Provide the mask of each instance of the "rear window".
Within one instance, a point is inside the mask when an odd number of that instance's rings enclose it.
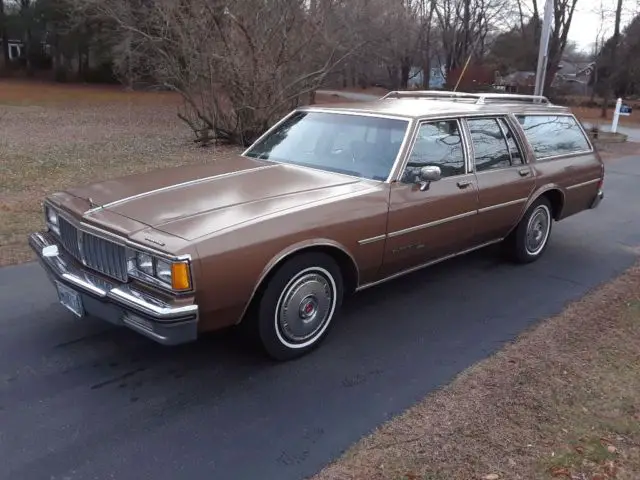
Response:
[[[590,151],[591,147],[584,133],[574,117],[570,115],[518,115],[517,118],[523,129],[527,138],[533,149],[537,159],[542,159],[550,157]]]

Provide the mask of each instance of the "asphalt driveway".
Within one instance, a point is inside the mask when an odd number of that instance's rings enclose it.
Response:
[[[78,321],[56,304],[53,289],[37,265],[0,269],[0,479],[231,479],[300,479],[318,470],[361,436],[447,381],[461,370],[493,352],[544,317],[560,311],[565,304],[626,269],[636,260],[640,243],[640,157],[608,163],[604,201],[598,210],[586,212],[555,226],[546,256],[538,263],[524,267],[501,263],[492,250],[479,252],[361,293],[347,305],[347,310],[321,350],[294,363],[274,365],[243,346],[232,334],[216,335],[190,346],[172,348],[160,347],[135,334],[91,320]]]

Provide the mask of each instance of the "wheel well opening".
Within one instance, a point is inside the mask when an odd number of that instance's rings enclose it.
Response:
[[[252,310],[269,281],[284,262],[301,255],[314,252],[324,253],[332,257],[338,265],[342,273],[344,284],[344,294],[349,295],[355,292],[358,282],[358,274],[357,267],[350,256],[339,248],[327,245],[320,245],[316,246],[310,246],[294,252],[279,260],[262,280],[251,300],[251,302],[245,312],[245,316]]]
[[[551,203],[552,213],[554,220],[558,220],[561,216],[564,202],[564,198],[562,192],[556,189],[553,189],[548,191],[543,194],[549,201]]]

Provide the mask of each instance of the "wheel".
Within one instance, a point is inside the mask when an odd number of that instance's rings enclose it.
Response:
[[[506,240],[507,254],[514,261],[518,263],[530,263],[535,261],[542,256],[547,247],[551,232],[553,219],[551,211],[551,205],[549,201],[546,197],[541,197],[531,205],[519,223],[516,228]]]
[[[323,253],[310,253],[299,255],[285,262],[270,279],[260,298],[255,311],[254,326],[257,330],[257,336],[266,353],[275,360],[284,361],[305,355],[318,346],[326,336],[342,303],[343,293],[343,280],[340,268],[333,258]]]

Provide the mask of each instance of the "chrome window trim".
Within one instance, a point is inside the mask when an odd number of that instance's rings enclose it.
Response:
[[[525,134],[521,126],[515,117],[516,114],[512,113],[505,116],[505,119],[511,130],[516,138],[516,142],[520,148],[523,156],[522,160],[523,162],[523,166],[530,166],[532,162],[536,162],[535,154],[530,144],[529,144]]]
[[[508,141],[508,132],[505,130],[510,127],[508,120],[508,116],[501,116],[496,118],[497,122],[501,130],[511,159],[510,163],[510,167],[519,166],[514,164],[514,154],[510,145]],[[522,162],[524,156],[522,151],[523,150],[519,148],[518,141],[516,140],[514,132],[511,131],[514,142],[518,151],[520,154]],[[518,165],[524,165],[522,163]]]
[[[575,152],[564,154],[550,156],[546,157],[538,158],[533,157],[535,161],[541,163],[553,160],[569,158],[576,156],[580,156],[590,154],[594,154],[594,151],[578,151],[580,152]]]
[[[524,147],[520,139],[513,138],[519,148],[523,158],[523,163],[516,165],[510,165],[506,167],[495,168],[487,170],[477,171],[475,163],[475,152],[468,122],[469,119],[478,119],[485,118],[495,120],[501,131],[507,148],[511,156],[511,150],[508,144],[507,137],[503,127],[499,119],[503,119],[511,129],[512,134],[517,137],[518,133],[509,122],[509,114],[497,114],[495,115],[487,114],[482,115],[466,116],[460,118],[464,121],[466,131],[469,138],[470,149],[473,153],[472,159],[473,165],[473,170],[476,175],[499,172],[515,168],[522,168],[530,166],[530,164],[527,160]]]
[[[461,141],[463,152],[463,159],[465,167],[465,173],[454,175],[442,178],[456,178],[473,173],[470,168],[468,146],[463,130],[460,117],[454,116],[445,116],[441,118],[429,118],[414,121],[414,126],[410,142],[407,147],[404,157],[398,166],[398,170],[393,177],[396,182],[406,168],[406,165],[415,146],[417,140],[417,136],[422,125],[426,123],[432,123],[444,121],[451,121],[456,122],[460,133]]]
[[[383,118],[410,122],[413,118],[411,116],[407,116],[373,112],[367,111],[362,111],[354,109],[335,109],[311,106],[304,106],[296,109],[287,116],[290,116],[298,112],[313,112],[335,114],[370,117],[375,118]]]
[[[542,162],[567,157],[576,156],[595,153],[595,149],[593,144],[589,138],[582,124],[573,113],[567,112],[558,113],[542,112],[533,112],[529,113],[513,113],[514,120],[518,123],[526,139],[526,133],[524,129],[520,124],[516,117],[521,116],[545,116],[568,117],[574,120],[587,143],[590,149],[555,155],[540,157],[537,156],[531,144],[527,138],[527,142],[530,146],[533,157],[536,162]]]
[[[248,157],[247,153],[257,144],[278,128],[282,124],[291,117],[297,113],[302,112],[313,112],[344,115],[359,116],[373,118],[380,118],[403,121],[407,123],[405,130],[404,136],[395,159],[390,169],[389,174],[385,181],[351,175],[342,173],[342,175],[364,181],[370,181],[380,183],[390,183],[394,177],[395,168],[402,157],[415,120],[408,116],[369,112],[353,110],[343,110],[309,106],[305,106],[294,109],[269,128],[248,147],[241,154],[241,156],[249,159],[270,162],[280,165],[293,165],[285,162],[278,162],[266,159],[257,159],[252,157]],[[307,168],[318,171],[330,173],[339,173],[304,165],[294,165],[303,168]]]

